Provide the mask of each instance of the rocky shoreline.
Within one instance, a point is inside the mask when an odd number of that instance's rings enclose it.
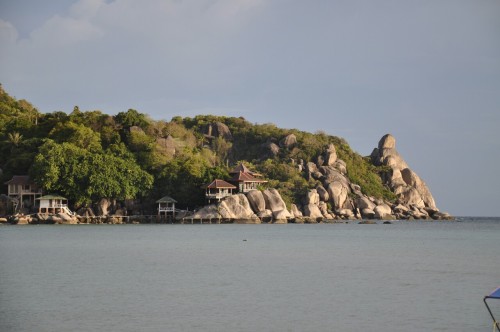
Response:
[[[44,214],[18,215],[0,219],[0,223],[23,224],[86,224],[155,223],[162,222],[179,223],[210,222],[221,223],[229,221],[240,223],[305,223],[359,221],[366,223],[371,220],[454,220],[451,215],[438,209],[431,193],[424,181],[411,169],[396,149],[396,140],[389,133],[381,138],[378,144],[369,157],[374,165],[384,166],[386,170],[381,176],[383,183],[396,197],[395,202],[365,195],[359,185],[351,182],[347,176],[348,171],[346,163],[337,157],[335,146],[331,143],[315,162],[300,161],[296,165],[306,179],[316,181],[317,185],[306,193],[300,203],[292,204],[288,208],[277,189],[271,188],[263,190],[252,190],[246,193],[239,193],[224,198],[218,203],[205,206],[193,212],[184,212],[176,215],[175,219],[165,219],[152,215],[125,215],[124,209],[118,208],[108,212],[111,202],[103,198],[97,207],[101,216],[96,216],[90,207],[81,209],[74,215],[62,213],[48,215]],[[287,136],[285,141],[294,139]]]

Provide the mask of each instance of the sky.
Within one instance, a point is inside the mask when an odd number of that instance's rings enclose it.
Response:
[[[133,108],[158,120],[169,120],[174,116],[194,116],[198,114],[242,116],[252,123],[273,123],[282,128],[292,128],[312,132],[321,131],[345,138],[354,150],[368,156],[384,134],[390,133],[396,137],[396,148],[410,166],[428,185],[440,210],[459,216],[500,216],[500,0],[149,0],[145,1],[129,0],[0,0],[0,82],[8,93],[19,99],[27,99],[43,113],[58,111],[71,112],[76,104],[82,110],[100,110],[111,115]]]

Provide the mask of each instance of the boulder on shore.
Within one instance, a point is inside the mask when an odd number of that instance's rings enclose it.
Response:
[[[263,191],[263,195],[265,200],[266,205],[266,209],[270,209],[273,213],[273,215],[275,211],[284,211],[288,214],[287,218],[291,218],[292,216],[288,211],[286,207],[286,205],[281,196],[277,190],[273,188],[269,189],[267,189]]]
[[[250,190],[246,195],[250,205],[252,209],[255,213],[263,212],[266,208],[266,203],[263,194],[260,190]]]
[[[257,215],[253,211],[247,198],[244,194],[235,194],[227,197],[219,203],[219,209],[220,213],[224,218],[239,219],[259,219]]]

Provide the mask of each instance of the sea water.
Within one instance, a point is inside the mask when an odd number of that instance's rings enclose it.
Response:
[[[492,331],[491,319],[482,302],[482,297],[500,285],[500,218],[465,218],[460,222],[395,222],[391,224],[362,225],[352,222],[347,224],[229,225],[52,225],[0,226],[0,331],[309,331]]]

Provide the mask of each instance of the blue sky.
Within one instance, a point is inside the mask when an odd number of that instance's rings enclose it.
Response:
[[[83,110],[98,109],[112,114],[134,108],[155,118],[168,120],[177,115],[213,114],[244,117],[252,123],[274,123],[278,126],[315,132],[319,130],[345,138],[356,151],[367,156],[385,133],[396,136],[398,151],[429,186],[439,208],[456,215],[499,215],[500,123],[500,0],[323,0],[150,0],[146,1],[126,0],[105,1],[101,0],[0,1],[0,81],[8,92],[18,98],[29,99],[41,112],[70,111],[77,105]]]

